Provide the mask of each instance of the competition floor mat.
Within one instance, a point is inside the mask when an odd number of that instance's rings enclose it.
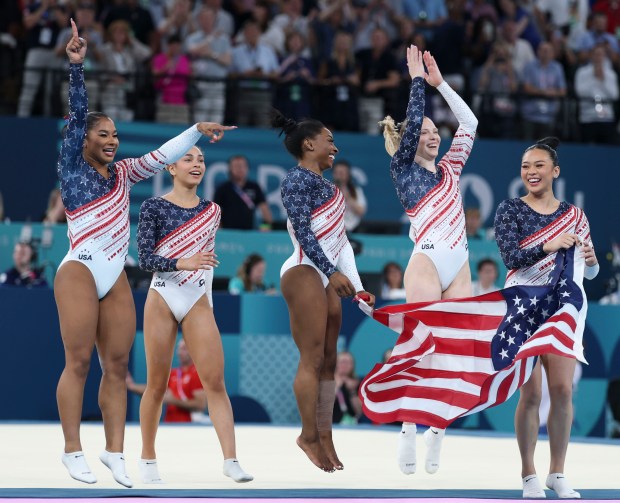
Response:
[[[60,425],[56,423],[23,423],[0,423],[0,500],[24,503],[49,503],[49,499],[93,503],[98,499],[114,497],[117,503],[143,503],[145,497],[159,498],[157,503],[176,503],[187,498],[213,503],[232,503],[254,501],[262,503],[308,503],[335,500],[344,503],[401,503],[410,501],[440,503],[456,501],[521,501],[520,460],[514,435],[448,430],[443,446],[440,471],[432,476],[424,471],[425,444],[422,435],[418,434],[418,473],[406,476],[399,471],[396,461],[398,428],[366,426],[335,428],[334,433],[335,446],[346,469],[329,475],[312,465],[295,443],[300,427],[264,425],[237,425],[236,432],[238,459],[246,471],[254,475],[255,480],[245,484],[236,484],[222,474],[222,455],[213,426],[160,426],[157,443],[158,465],[165,485],[148,485],[140,482],[137,462],[140,456],[141,438],[138,424],[129,424],[126,431],[125,452],[128,474],[134,482],[133,489],[126,489],[113,480],[110,472],[97,458],[104,446],[103,427],[98,423],[85,423],[82,427],[82,442],[87,461],[99,481],[89,486],[71,479],[60,461],[63,443]],[[574,439],[569,446],[566,473],[574,487],[582,493],[582,501],[620,500],[620,440]],[[543,482],[549,467],[549,444],[544,436],[537,445],[536,464],[538,473]],[[547,499],[556,495],[547,489]]]

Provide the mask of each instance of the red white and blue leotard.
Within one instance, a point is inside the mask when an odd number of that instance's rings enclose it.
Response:
[[[195,208],[183,208],[160,197],[156,197],[145,200],[141,207],[138,230],[139,264],[142,269],[154,272],[150,287],[162,295],[179,324],[194,305],[205,294],[213,307],[212,293],[213,269],[189,271],[176,269],[177,259],[186,258],[201,252],[213,252],[215,248],[215,236],[220,223],[221,213],[220,207],[215,203],[202,199]]]
[[[109,177],[105,178],[87,163],[82,154],[83,143],[86,133],[86,120],[88,109],[86,88],[84,84],[83,65],[71,64],[70,69],[69,104],[70,116],[66,134],[61,147],[57,168],[63,202],[66,209],[70,250],[58,268],[68,261],[78,261],[88,267],[94,278],[99,299],[103,298],[113,286],[123,270],[129,243],[129,191],[134,184],[152,176],[180,158],[202,136],[195,125],[157,149],[139,158],[125,159],[108,166]]]
[[[495,218],[495,236],[503,261],[509,270],[506,277],[505,288],[517,285],[543,285],[548,283],[555,263],[557,252],[547,254],[543,249],[544,244],[565,233],[577,234],[582,242],[591,244],[591,239],[589,223],[583,210],[565,202],[561,202],[556,212],[547,215],[538,213],[520,198],[504,200],[498,207]],[[577,359],[584,362],[582,340],[578,339],[574,347]],[[584,276],[588,279],[594,278],[598,272],[599,266],[585,267]],[[583,336],[583,329],[574,332]],[[584,291],[583,298],[587,298]]]
[[[463,206],[459,185],[460,174],[473,146],[478,121],[467,105],[445,81],[437,87],[460,123],[450,148],[437,165],[434,173],[419,165],[415,160],[424,114],[425,92],[423,78],[417,77],[412,81],[407,113],[407,124],[398,149],[391,160],[390,173],[400,201],[411,223],[410,237],[415,244],[413,254],[422,253],[428,256],[436,267],[443,292],[448,288],[468,258],[468,253]]]
[[[337,270],[346,275],[358,292],[364,290],[356,267],[353,250],[348,240],[344,224],[345,203],[343,195],[335,185],[321,176],[307,169],[297,166],[289,171],[282,181],[281,190],[282,200],[288,216],[287,228],[294,246],[294,253],[282,266],[280,276],[293,267],[304,264],[313,267],[319,274],[325,287],[328,285],[328,278]]]

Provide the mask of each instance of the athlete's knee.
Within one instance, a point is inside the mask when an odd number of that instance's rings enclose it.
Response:
[[[220,393],[226,391],[225,381],[223,375],[219,373],[215,373],[212,375],[208,375],[202,380],[202,384],[204,389],[208,394],[213,393]]]
[[[128,356],[120,356],[112,358],[107,358],[101,361],[102,372],[106,376],[125,380],[128,370]]]
[[[540,390],[533,387],[522,387],[520,395],[519,404],[527,409],[533,409],[538,411],[542,398],[542,393]]]
[[[555,383],[549,385],[549,394],[552,404],[553,405],[566,406],[572,402],[572,396],[573,392],[572,387],[572,383],[568,382],[564,383]]]
[[[90,366],[91,356],[86,354],[82,355],[75,355],[67,356],[65,369],[72,374],[77,378],[85,380],[88,374]]]
[[[167,382],[162,381],[157,383],[148,383],[143,395],[151,397],[154,401],[162,402],[164,398],[165,394],[167,390]]]
[[[324,355],[320,352],[315,352],[311,354],[302,354],[300,358],[300,366],[313,371],[318,376],[322,369],[324,364]]]

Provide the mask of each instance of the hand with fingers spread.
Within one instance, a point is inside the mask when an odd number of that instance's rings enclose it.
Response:
[[[78,28],[73,19],[71,19],[72,36],[69,41],[66,47],[66,52],[69,58],[71,64],[79,64],[83,63],[86,55],[87,47],[87,43],[85,39],[79,36],[78,32]]]
[[[217,267],[219,264],[216,253],[211,252],[200,252],[190,257],[178,259],[176,266],[177,270],[182,270],[193,271],[203,269],[211,269]]]
[[[197,127],[200,132],[204,135],[210,138],[210,143],[215,143],[221,140],[224,136],[224,132],[227,131],[237,129],[237,126],[227,126],[221,125],[217,123],[207,122],[200,122]]]
[[[585,261],[586,265],[590,267],[595,266],[598,262],[593,246],[591,241],[589,242],[583,242],[581,250],[583,254]]]
[[[568,249],[576,245],[580,245],[581,241],[579,237],[575,234],[565,233],[552,240],[548,242],[543,245],[543,251],[549,254],[559,251],[561,249]]]
[[[426,78],[427,80],[428,76],[425,71],[423,62],[422,53],[415,45],[412,45],[406,49],[407,64],[410,76],[413,79],[419,77]]]
[[[434,57],[426,50],[423,55],[423,61],[426,66],[428,73],[425,78],[428,84],[434,87],[437,87],[443,82],[443,78]]]
[[[355,295],[356,291],[353,285],[346,275],[339,272],[334,272],[329,278],[329,283],[335,291],[339,297],[347,297]]]

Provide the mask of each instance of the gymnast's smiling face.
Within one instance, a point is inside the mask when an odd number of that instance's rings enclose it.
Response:
[[[307,152],[311,156],[315,158],[319,165],[320,170],[323,171],[332,168],[338,149],[335,145],[333,135],[327,128],[323,128],[320,133],[313,138],[309,138],[306,140]]]

